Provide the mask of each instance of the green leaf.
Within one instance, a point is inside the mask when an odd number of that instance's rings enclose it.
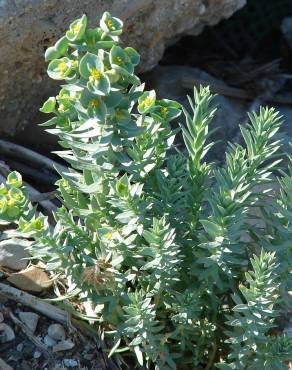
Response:
[[[55,44],[55,48],[58,53],[59,53],[59,56],[63,56],[67,52],[69,44],[68,39],[67,40],[66,36],[64,36],[58,40]]]
[[[136,355],[138,362],[141,365],[139,366],[143,366],[143,354],[139,346],[134,346],[134,351]]]
[[[46,102],[45,101],[43,105],[40,109],[41,112],[44,113],[51,113],[55,110],[56,102],[56,101],[55,97],[50,97]]]
[[[204,228],[207,233],[212,237],[217,237],[221,235],[222,231],[221,227],[217,224],[209,220],[200,220],[200,222]]]
[[[118,348],[121,342],[121,340],[119,337],[115,342],[109,353],[108,357],[110,358],[116,351]]]
[[[60,54],[58,50],[57,51],[55,47],[50,47],[46,49],[45,56],[45,61],[50,61],[56,59],[60,57]]]
[[[126,47],[124,50],[127,55],[129,58],[132,64],[136,66],[137,65],[139,64],[140,60],[140,56],[139,54],[134,48],[130,47]]]

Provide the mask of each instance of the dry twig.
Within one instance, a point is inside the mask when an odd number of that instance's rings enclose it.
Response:
[[[24,147],[20,145],[3,140],[0,140],[0,153],[11,157],[12,158],[16,158],[22,161],[29,163],[35,163],[41,168],[45,167],[51,170],[55,173],[57,168],[62,171],[67,172],[67,168],[53,160],[30,149]]]
[[[253,100],[258,97],[243,89],[228,86],[218,83],[208,81],[201,79],[185,77],[181,77],[181,82],[182,86],[187,89],[193,89],[194,86],[205,85],[209,85],[211,92],[230,97],[231,98],[235,98],[245,100]],[[292,105],[292,98],[280,95],[274,95],[272,96],[267,96],[266,101],[273,104],[281,104]]]
[[[6,284],[0,283],[0,295],[17,302],[23,305],[31,308],[41,313],[55,321],[56,321],[62,324],[67,325],[68,321],[68,313],[63,310],[48,303],[28,293],[22,291],[16,288],[10,286]]]

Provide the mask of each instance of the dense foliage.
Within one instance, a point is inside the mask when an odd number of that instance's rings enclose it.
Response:
[[[282,173],[275,182],[271,172],[279,163],[280,142],[276,136],[281,123],[278,115],[273,109],[263,108],[249,116],[250,123],[241,128],[245,145],[229,144],[225,164],[220,166],[204,161],[211,146],[209,126],[216,111],[209,88],[195,89],[189,111],[173,101],[157,99],[155,91],[145,91],[134,71],[140,56],[133,48],[118,46],[123,22],[105,12],[98,28],[89,29],[85,15],[72,23],[66,35],[46,52],[49,77],[63,82],[59,95],[47,99],[40,111],[53,115],[45,124],[47,131],[59,137],[63,150],[57,153],[70,164],[67,172],[61,172],[57,184],[63,205],[54,214],[56,222],[54,227],[49,226],[46,217],[36,211],[29,202],[19,174],[13,171],[1,187],[0,210],[2,222],[15,222],[25,235],[35,240],[31,252],[37,258],[46,261],[48,269],[66,274],[95,305],[101,330],[112,338],[113,348],[110,355],[125,348],[135,353],[139,363],[149,368],[164,369],[212,369],[215,365],[221,369],[288,369],[287,361],[291,360],[292,342],[286,336],[273,331],[281,293],[291,290],[292,190],[292,172]],[[186,150],[173,144],[177,131],[169,123],[183,112],[186,123],[180,126]]]

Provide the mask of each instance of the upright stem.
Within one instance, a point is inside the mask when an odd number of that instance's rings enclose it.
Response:
[[[205,370],[210,370],[212,368],[216,354],[217,350],[217,343],[215,342],[213,346],[212,352],[209,358],[209,360],[205,368]]]

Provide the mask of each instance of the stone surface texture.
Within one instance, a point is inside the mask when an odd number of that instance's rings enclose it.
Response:
[[[5,343],[11,341],[15,339],[15,334],[13,330],[10,326],[5,323],[1,323],[0,326],[0,344],[3,343]],[[4,369],[1,366],[0,364],[0,369]]]
[[[23,269],[27,266],[28,262],[25,258],[29,258],[29,252],[25,249],[30,246],[31,242],[21,239],[13,239],[4,240],[0,242],[0,266],[9,268],[15,270],[19,270]]]
[[[31,312],[19,312],[19,317],[22,322],[30,329],[32,333],[34,333],[37,327],[38,321],[40,316],[38,314]]]
[[[51,324],[48,328],[48,335],[53,339],[57,341],[65,340],[66,334],[64,329],[62,325],[60,324]]]
[[[103,12],[107,10],[124,21],[125,25],[123,40],[125,45],[130,45],[136,48],[140,52],[142,57],[140,71],[146,71],[155,66],[161,57],[166,46],[174,41],[178,37],[192,29],[192,33],[199,33],[205,25],[213,25],[223,18],[227,18],[244,5],[247,0],[99,0],[0,0],[0,74],[1,78],[0,95],[0,133],[9,136],[21,131],[27,124],[41,122],[43,118],[38,115],[38,110],[41,104],[50,94],[54,93],[58,85],[49,80],[46,74],[46,66],[43,55],[46,48],[51,45],[65,32],[71,21],[78,17],[83,13],[88,14],[90,26],[94,26]]]

